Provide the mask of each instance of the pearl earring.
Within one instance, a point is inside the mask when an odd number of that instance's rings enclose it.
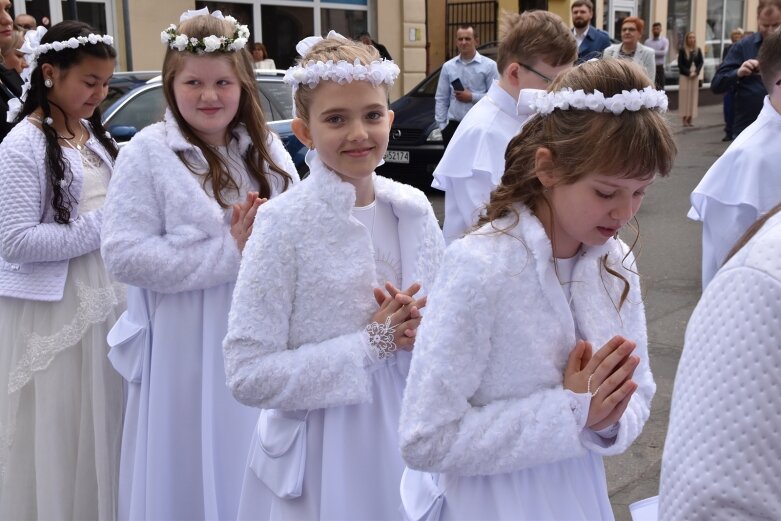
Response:
[[[53,86],[53,82],[50,78],[46,78],[44,82],[44,84],[47,88],[51,88]]]

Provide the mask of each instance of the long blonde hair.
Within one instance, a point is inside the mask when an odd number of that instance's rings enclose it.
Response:
[[[249,175],[258,182],[260,197],[271,197],[271,186],[264,172],[264,164],[281,178],[285,190],[291,184],[291,176],[272,160],[267,142],[270,131],[264,117],[256,84],[251,54],[245,49],[232,52],[216,52],[212,54],[230,62],[240,83],[241,92],[238,110],[233,120],[229,123],[227,131],[229,135],[238,124],[244,124],[250,137],[252,144],[243,157]],[[163,80],[163,89],[168,106],[184,136],[203,153],[208,165],[208,171],[203,177],[203,187],[210,183],[216,200],[224,209],[227,205],[224,192],[228,190],[238,191],[238,185],[231,176],[224,159],[196,134],[185,121],[177,105],[174,93],[174,79],[186,58],[196,56],[191,53],[168,48],[165,56],[162,70]],[[199,39],[212,35],[232,37],[235,29],[232,23],[207,15],[203,15],[188,19],[179,25],[177,32]],[[185,158],[183,153],[178,152],[179,159],[193,172],[200,175]]]
[[[594,172],[613,174],[630,179],[647,179],[656,175],[667,176],[672,168],[677,149],[665,117],[657,111],[643,108],[637,111],[626,110],[619,114],[572,109],[566,110],[557,109],[547,115],[535,115],[526,122],[520,134],[510,141],[505,154],[505,172],[498,187],[492,192],[485,214],[479,221],[478,226],[489,223],[499,232],[507,232],[518,224],[520,217],[516,205],[520,203],[534,212],[547,202],[543,186],[536,173],[535,158],[538,149],[547,147],[551,152],[559,184],[571,184]],[[623,60],[605,58],[584,63],[559,75],[549,87],[548,91],[557,91],[564,88],[581,89],[587,93],[598,90],[608,97],[626,90],[646,88],[648,80],[642,70],[633,63]],[[608,272],[625,281],[625,289],[618,307],[623,303],[628,292],[628,282],[619,274],[607,266],[607,259],[603,257],[603,265]],[[496,221],[506,216],[512,216],[511,225],[499,228]]]

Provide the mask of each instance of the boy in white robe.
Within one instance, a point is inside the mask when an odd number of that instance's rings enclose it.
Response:
[[[434,174],[433,187],[446,192],[444,231],[446,244],[461,237],[475,224],[483,207],[488,201],[492,190],[498,185],[504,170],[504,155],[508,143],[520,130],[523,123],[531,114],[526,103],[518,103],[521,89],[544,89],[562,71],[570,68],[577,57],[577,42],[559,16],[545,11],[520,13],[506,13],[503,18],[504,35],[499,47],[497,63],[500,74],[487,93],[462,120]]]
[[[781,33],[776,31],[765,39],[758,55],[762,80],[768,92],[761,111],[755,122],[745,129],[708,171],[691,195],[692,207],[688,214],[689,218],[703,222],[702,247],[702,287],[706,287],[724,261],[727,254],[742,235],[759,217],[781,201],[781,180],[779,168],[781,161],[781,59]]]

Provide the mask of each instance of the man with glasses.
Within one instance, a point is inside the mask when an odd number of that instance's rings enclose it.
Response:
[[[545,11],[529,11],[522,14],[503,13],[501,23],[504,36],[499,45],[497,61],[500,77],[491,85],[486,94],[464,118],[453,137],[434,173],[433,187],[445,191],[445,207],[444,234],[447,244],[461,237],[475,225],[492,191],[498,184],[504,172],[504,156],[508,143],[520,130],[529,113],[528,107],[519,106],[519,97],[522,89],[545,89],[559,73],[571,67],[577,57],[577,45],[572,34],[558,15]]]
[[[758,56],[763,40],[781,26],[781,0],[760,0],[757,11],[758,31],[744,38],[731,46],[730,50],[711,81],[711,90],[717,94],[725,93],[728,89],[733,89],[733,108],[734,118],[731,137],[736,137],[756,119],[763,105],[763,100],[767,92],[759,75]]]
[[[435,119],[442,132],[445,147],[447,147],[458,126],[471,108],[485,95],[492,83],[498,76],[496,63],[488,57],[482,55],[476,50],[479,40],[476,30],[470,25],[461,25],[456,32],[457,45],[459,54],[442,65],[435,97]]]
[[[20,14],[16,16],[14,23],[17,28],[25,31],[34,30],[36,29],[36,19],[32,15],[26,14]]]

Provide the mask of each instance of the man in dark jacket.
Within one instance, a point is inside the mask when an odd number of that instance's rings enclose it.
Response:
[[[21,95],[22,87],[22,81],[15,70],[9,70],[0,64],[0,143],[4,138],[14,125],[5,121],[8,109],[8,103],[10,99],[17,98]]]
[[[385,46],[373,40],[368,32],[364,32],[359,35],[357,39],[362,43],[373,46],[377,49],[380,54],[381,58],[391,60],[391,56]]]
[[[762,108],[764,97],[768,94],[759,76],[759,66],[757,58],[763,39],[781,26],[781,0],[760,0],[757,13],[758,31],[733,44],[724,60],[711,81],[711,90],[717,94],[723,93],[730,89],[734,91],[733,105],[734,109],[734,120],[732,128],[732,138],[739,134],[755,120]]]
[[[602,31],[591,25],[591,21],[593,17],[593,4],[591,0],[576,0],[572,3],[571,10],[573,23],[573,27],[572,31],[578,44],[578,57],[577,64],[595,57],[597,58],[601,57],[602,53],[611,43],[609,36],[606,32]]]

